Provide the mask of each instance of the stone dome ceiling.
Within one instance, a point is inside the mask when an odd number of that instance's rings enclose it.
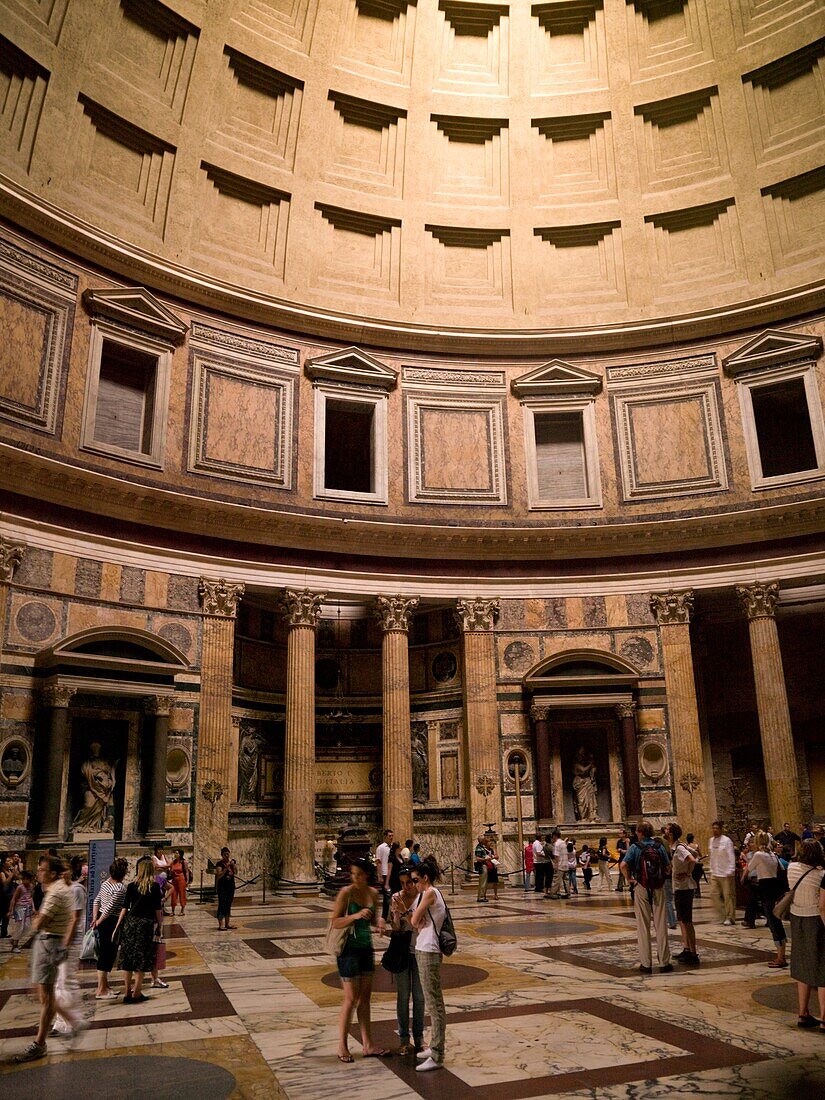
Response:
[[[817,0],[555,0],[541,3],[416,0],[109,0],[93,7],[68,1],[8,0],[2,67],[7,88],[0,211],[57,243],[184,298],[309,331],[356,330],[415,345],[421,333],[591,332],[655,329],[669,318],[706,316],[721,329],[725,313],[766,299],[798,314],[822,275],[824,88],[821,7]]]

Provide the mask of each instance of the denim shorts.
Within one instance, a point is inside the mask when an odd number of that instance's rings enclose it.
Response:
[[[342,954],[337,957],[338,972],[342,980],[348,980],[373,973],[375,968],[373,947],[357,946],[348,942]]]

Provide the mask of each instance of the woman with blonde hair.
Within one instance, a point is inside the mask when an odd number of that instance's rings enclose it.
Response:
[[[120,931],[119,967],[125,972],[125,993],[123,1003],[142,1003],[148,999],[142,992],[143,975],[154,968],[155,962],[154,939],[156,931],[160,933],[163,917],[163,905],[161,889],[155,880],[155,870],[151,858],[145,857],[138,861],[135,880],[127,887],[124,905],[119,917],[115,935]]]
[[[763,831],[758,831],[754,839],[756,849],[743,873],[743,881],[746,874],[756,879],[756,893],[762,905],[777,953],[776,958],[767,965],[771,968],[786,968],[786,935],[781,920],[774,916],[773,909],[780,895],[778,876],[780,865],[778,857],[771,849],[771,838]]]

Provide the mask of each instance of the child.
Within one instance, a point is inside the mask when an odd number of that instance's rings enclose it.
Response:
[[[572,840],[567,843],[567,875],[570,889],[573,894],[578,894],[576,870],[577,866],[577,854],[575,848],[575,844]]]
[[[588,845],[584,844],[579,855],[579,864],[582,868],[583,879],[586,890],[590,891],[593,872],[591,864],[591,853]]]
[[[13,928],[11,940],[13,953],[21,953],[22,949],[20,945],[21,941],[27,938],[30,930],[34,908],[32,896],[33,876],[30,871],[21,871],[21,881],[13,895],[10,908],[13,915]]]

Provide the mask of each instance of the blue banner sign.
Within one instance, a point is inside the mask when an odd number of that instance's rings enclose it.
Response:
[[[100,889],[102,883],[107,877],[109,873],[109,868],[115,857],[116,843],[114,839],[89,841],[88,854],[87,898],[86,926],[90,928],[92,920],[93,903]]]

